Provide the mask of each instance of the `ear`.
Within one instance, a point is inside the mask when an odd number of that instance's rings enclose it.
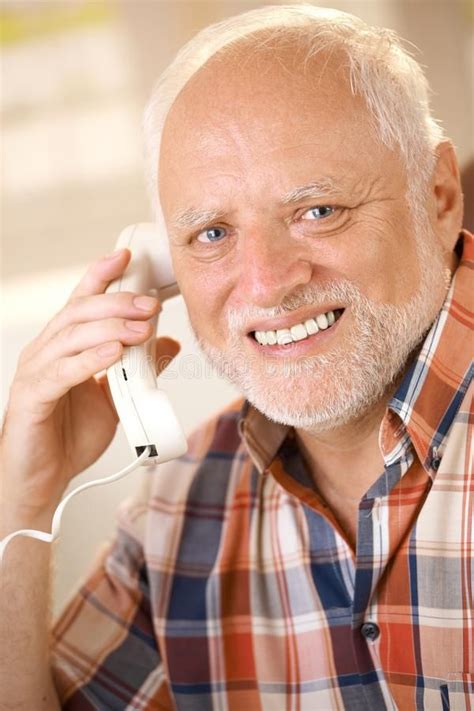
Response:
[[[433,226],[443,246],[448,252],[452,252],[457,241],[462,226],[463,212],[463,199],[459,168],[454,146],[450,140],[444,140],[436,147],[436,162],[433,172],[431,188],[432,188],[433,212]]]

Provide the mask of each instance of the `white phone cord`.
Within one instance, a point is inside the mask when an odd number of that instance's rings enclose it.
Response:
[[[1,565],[5,549],[11,540],[17,536],[22,536],[29,537],[46,542],[51,543],[58,538],[61,519],[64,509],[70,499],[80,492],[92,487],[101,485],[115,481],[127,475],[139,466],[142,462],[151,453],[151,449],[148,445],[142,454],[133,462],[117,473],[108,477],[95,480],[81,485],[68,494],[59,504],[54,513],[52,523],[52,528],[50,533],[32,529],[23,529],[15,531],[8,535],[0,541],[0,565]]]

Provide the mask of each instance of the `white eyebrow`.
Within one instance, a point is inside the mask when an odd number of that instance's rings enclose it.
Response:
[[[223,213],[217,210],[200,210],[193,208],[188,208],[175,214],[172,220],[173,226],[179,229],[190,228],[208,224],[222,219]]]
[[[300,201],[301,200],[314,198],[315,199],[326,198],[330,195],[333,196],[336,194],[340,193],[332,179],[326,178],[319,181],[315,181],[308,184],[297,187],[293,189],[283,196],[282,201],[283,204],[288,204]]]
[[[281,197],[281,204],[289,204],[306,199],[317,199],[326,198],[330,195],[333,196],[341,192],[335,186],[333,180],[328,178],[294,188],[286,194]],[[172,226],[178,229],[187,229],[194,228],[220,221],[224,218],[225,213],[218,210],[202,210],[191,207],[176,213],[172,219]]]

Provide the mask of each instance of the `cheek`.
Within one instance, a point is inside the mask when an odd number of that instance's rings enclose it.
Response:
[[[385,282],[390,302],[396,305],[402,305],[411,299],[417,292],[419,288],[421,277],[420,267],[416,244],[414,237],[411,233],[399,231],[393,235],[381,260],[384,265],[382,276]]]
[[[415,239],[405,224],[398,227],[386,219],[377,224],[361,222],[353,227],[341,244],[340,258],[344,276],[355,283],[369,299],[382,303],[401,305],[412,297],[419,288],[420,274]]]
[[[211,278],[208,270],[193,265],[186,268],[176,267],[176,274],[192,325],[199,335],[205,336],[222,330],[224,317],[225,297],[225,289],[218,276],[213,274]]]

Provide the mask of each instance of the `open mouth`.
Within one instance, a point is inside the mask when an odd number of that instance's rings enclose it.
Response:
[[[254,331],[249,334],[260,346],[286,346],[298,342],[303,341],[319,333],[330,330],[343,314],[344,309],[338,309],[319,314],[302,322],[297,323],[289,328],[284,328],[276,330]]]

